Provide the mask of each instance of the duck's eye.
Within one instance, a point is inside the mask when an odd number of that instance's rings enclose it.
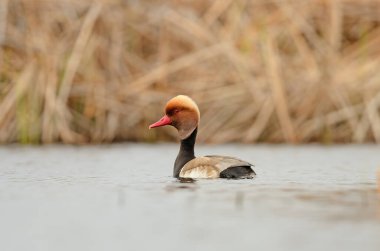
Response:
[[[179,109],[173,109],[169,111],[168,114],[170,116],[172,116],[176,114],[181,110]]]

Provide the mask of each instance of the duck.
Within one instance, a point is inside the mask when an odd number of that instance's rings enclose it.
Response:
[[[224,178],[227,179],[252,179],[257,175],[252,168],[252,164],[237,158],[228,156],[210,155],[199,157],[195,157],[194,150],[200,118],[200,112],[198,106],[193,99],[185,95],[178,95],[169,100],[166,105],[164,110],[165,114],[161,119],[149,126],[149,129],[165,126],[172,126],[177,129],[180,140],[180,146],[179,151],[174,163],[173,175],[175,178],[208,179]]]

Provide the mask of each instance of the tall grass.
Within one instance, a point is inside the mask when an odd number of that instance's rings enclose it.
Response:
[[[199,137],[202,142],[227,142],[380,142],[380,2],[376,0],[229,0],[221,1],[203,0],[139,1],[113,0],[105,1],[1,0],[0,8],[0,142],[47,143],[59,141],[68,143],[105,142],[122,140],[147,141],[174,139],[176,133],[170,129],[147,131],[147,125],[161,116],[165,102],[175,94],[188,94],[198,102],[202,115]]]

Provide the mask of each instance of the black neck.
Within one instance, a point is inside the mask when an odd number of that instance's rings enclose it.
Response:
[[[196,128],[189,137],[183,140],[181,140],[180,150],[177,156],[174,166],[173,176],[177,178],[179,177],[179,174],[183,166],[189,161],[195,158],[194,151],[194,147],[197,134],[197,128]]]

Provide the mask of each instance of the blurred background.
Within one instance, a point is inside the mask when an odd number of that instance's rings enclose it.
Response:
[[[238,142],[345,143],[380,142],[380,2],[376,0],[235,0],[216,1],[206,0],[174,0],[168,1],[146,0],[103,0],[87,1],[65,0],[0,0],[0,142],[43,143],[61,142],[78,144],[123,141],[159,141],[176,139],[176,130],[167,129],[148,131],[147,126],[161,117],[166,101],[176,94],[188,94],[199,104],[202,115],[199,137],[199,142],[214,143]]]
[[[58,0],[0,0],[0,250],[44,251],[91,250],[172,250],[191,251],[200,249],[224,251],[237,250],[309,250],[380,251],[380,143],[380,128],[380,0]],[[173,162],[178,152],[178,144],[135,144],[131,142],[149,142],[178,141],[177,131],[171,127],[148,131],[148,126],[162,117],[166,101],[178,94],[190,95],[198,104],[202,112],[196,155],[220,154],[237,157],[255,164],[256,177],[252,180],[178,180],[172,177]],[[129,142],[125,144],[100,144],[114,142]],[[254,143],[293,143],[279,145]],[[39,146],[21,144],[50,144]],[[335,143],[364,143],[339,145]]]

